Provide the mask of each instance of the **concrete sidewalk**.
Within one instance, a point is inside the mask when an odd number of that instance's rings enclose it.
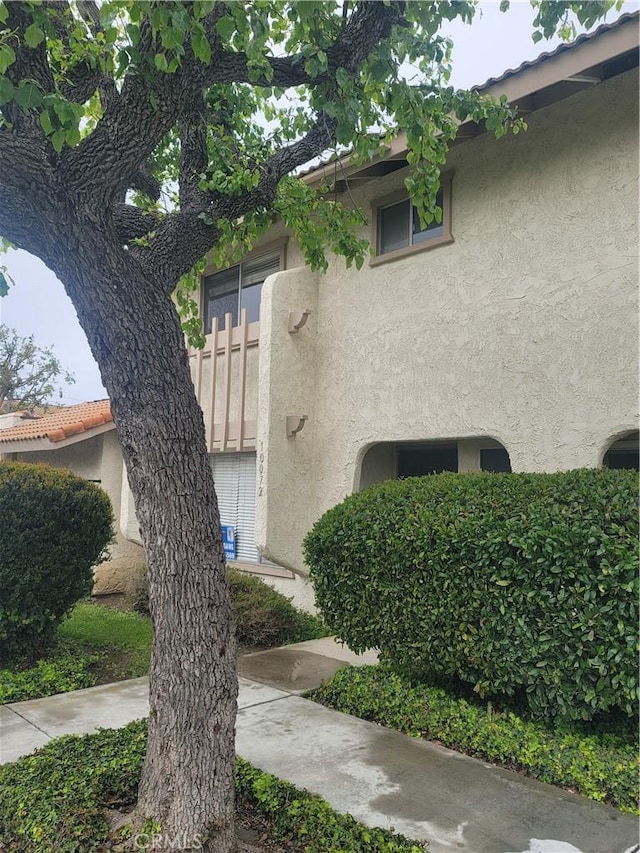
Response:
[[[246,656],[240,660],[240,688],[237,727],[237,752],[256,766],[323,796],[339,811],[348,812],[366,824],[392,828],[412,838],[428,841],[431,853],[630,853],[637,849],[638,821],[616,810],[439,747],[317,705],[298,695],[347,662],[362,663],[375,658],[358,658],[328,639]],[[119,727],[148,713],[146,678],[0,707],[0,761],[10,761],[63,734],[88,732],[100,727]]]

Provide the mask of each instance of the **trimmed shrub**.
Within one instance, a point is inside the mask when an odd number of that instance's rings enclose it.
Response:
[[[240,643],[253,646],[277,646],[327,636],[328,631],[319,617],[306,613],[295,608],[289,599],[256,577],[229,568],[228,575],[230,585],[232,605],[236,624],[236,635]]]
[[[382,657],[412,679],[456,678],[471,684],[480,695],[517,697],[537,716],[590,719],[599,712],[617,708],[634,714],[637,700],[637,603],[638,597],[637,474],[629,471],[578,470],[554,474],[447,474],[389,482],[350,497],[324,515],[306,538],[305,551],[319,606],[329,627],[355,651],[378,646]]]
[[[113,513],[108,496],[99,487],[64,470],[42,465],[0,462],[0,625],[0,664],[33,659],[51,643],[57,626],[76,601],[90,592],[92,584],[92,567],[105,557],[105,549],[112,538]]]
[[[271,647],[324,637],[330,633],[319,617],[299,610],[292,604],[290,599],[272,588],[257,577],[229,568],[227,572],[236,627],[236,635],[239,643],[248,646],[260,646]],[[149,615],[148,592],[146,586],[134,603],[135,610],[144,615]]]
[[[624,812],[638,813],[638,748],[636,726],[629,726],[630,732],[581,732],[579,724],[566,724],[555,729],[525,719],[511,711],[495,711],[489,702],[482,706],[443,689],[422,684],[413,686],[384,666],[344,667],[307,697],[324,705],[411,735],[438,741],[458,751],[521,771],[544,782],[568,788],[594,800],[614,805]]]

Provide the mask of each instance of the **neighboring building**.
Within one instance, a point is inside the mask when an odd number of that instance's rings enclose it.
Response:
[[[141,546],[125,538],[122,531],[132,526],[130,518],[132,503],[120,448],[108,399],[66,407],[59,407],[38,417],[24,411],[0,416],[0,458],[34,463],[43,462],[55,467],[68,469],[79,476],[96,483],[104,489],[112,501],[115,519],[116,539],[110,549],[110,559],[96,567],[94,594],[131,593],[138,589],[144,569],[144,555]]]
[[[402,183],[409,171],[402,136],[391,145],[384,158],[363,166],[329,164],[305,176],[312,187],[337,176],[336,192],[346,204],[353,200],[370,217],[374,255],[359,273],[332,256],[327,274],[310,272],[295,241],[278,222],[246,261],[222,272],[209,267],[203,279],[202,304],[208,335],[205,350],[191,353],[194,382],[203,411],[223,522],[235,529],[238,560],[304,604],[311,601],[301,550],[303,536],[322,513],[349,494],[384,479],[443,470],[551,471],[602,465],[637,467],[638,249],[638,15],[634,13],[486,83],[480,90],[518,105],[528,124],[528,132],[499,139],[467,122],[451,148],[442,181],[443,223],[421,231]]]

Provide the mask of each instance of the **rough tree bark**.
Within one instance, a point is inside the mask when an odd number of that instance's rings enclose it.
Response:
[[[202,413],[195,398],[180,322],[168,292],[143,276],[139,267],[99,234],[90,234],[84,225],[76,253],[48,259],[72,299],[92,349],[100,364],[103,381],[109,394],[141,528],[148,565],[149,597],[154,633],[150,686],[149,742],[138,805],[138,824],[148,817],[158,824],[167,849],[226,851],[234,849],[233,769],[237,683],[235,667],[236,644],[227,586],[217,503],[206,447]],[[163,850],[163,840],[158,838],[156,847]],[[70,239],[67,229],[59,241]]]

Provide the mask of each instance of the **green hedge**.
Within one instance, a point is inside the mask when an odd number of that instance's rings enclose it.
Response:
[[[297,609],[287,597],[273,588],[256,576],[229,567],[227,573],[238,642],[244,646],[259,647],[272,647],[325,637],[330,633],[319,617]],[[134,604],[135,610],[143,615],[149,616],[148,592],[145,584]]]
[[[638,687],[637,652],[638,549],[637,526],[637,474],[629,471],[579,470],[554,474],[448,474],[389,482],[352,496],[325,514],[306,538],[305,549],[319,607],[330,627],[357,652],[373,646],[399,670],[414,679],[455,678],[472,684],[480,695],[508,695],[526,703],[532,713],[541,717],[589,718],[616,707],[628,714],[635,713]]]
[[[435,740],[464,753],[522,771],[544,782],[572,789],[589,798],[616,806],[624,812],[638,813],[638,775],[639,771],[637,734],[634,725],[633,732],[581,732],[575,724],[554,729],[525,719],[510,711],[496,712],[489,703],[481,706],[441,689],[421,684],[413,686],[385,667],[344,668],[310,695],[312,699],[330,707],[414,736]]]
[[[98,853],[107,849],[110,836],[105,814],[106,809],[128,809],[135,804],[146,746],[147,721],[136,721],[121,729],[100,731],[83,737],[69,736],[54,740],[33,755],[0,768],[0,838],[8,851],[24,853]],[[236,787],[239,801],[243,801],[266,820],[270,834],[307,853],[334,853],[339,850],[354,853],[423,853],[424,847],[386,830],[365,828],[348,815],[338,814],[322,799],[254,768],[245,761],[237,760]]]
[[[57,626],[76,601],[91,591],[93,566],[101,560],[112,537],[113,512],[108,496],[99,487],[64,470],[41,465],[0,462],[0,639],[0,664],[8,664],[20,659],[33,659],[51,643]]]

